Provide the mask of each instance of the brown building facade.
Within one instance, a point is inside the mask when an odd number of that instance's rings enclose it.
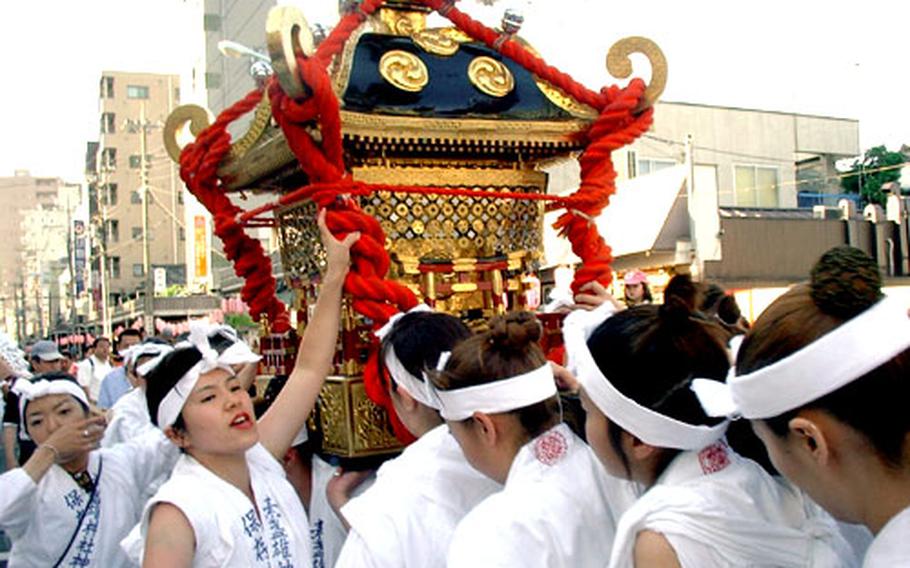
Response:
[[[89,174],[91,183],[90,198],[94,203],[92,218],[98,238],[104,240],[95,247],[98,258],[102,247],[107,260],[107,291],[113,305],[135,296],[138,290],[142,290],[146,280],[144,257],[145,237],[149,242],[151,267],[184,265],[186,231],[184,226],[183,189],[176,166],[167,156],[163,146],[161,132],[167,116],[179,103],[179,76],[167,75],[104,71],[99,86],[99,141],[95,172]],[[143,217],[143,192],[147,186],[149,200],[147,229]],[[101,271],[96,261],[94,269],[96,274]]]

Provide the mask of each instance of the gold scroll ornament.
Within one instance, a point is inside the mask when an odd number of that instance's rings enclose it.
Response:
[[[509,94],[515,87],[514,77],[507,67],[499,61],[486,56],[480,56],[471,61],[468,68],[468,75],[472,84],[482,92],[493,97],[500,98]]]
[[[628,78],[632,73],[632,63],[628,55],[635,53],[640,53],[646,56],[651,66],[651,77],[646,88],[643,99],[635,112],[640,112],[652,106],[656,103],[666,86],[668,70],[666,58],[660,48],[652,40],[639,36],[625,37],[618,41],[609,49],[606,60],[607,71],[613,76],[621,79]]]
[[[400,50],[393,50],[385,53],[381,58],[379,64],[379,70],[382,77],[389,83],[399,89],[408,92],[420,92],[429,83],[429,77],[426,65],[414,54]]]

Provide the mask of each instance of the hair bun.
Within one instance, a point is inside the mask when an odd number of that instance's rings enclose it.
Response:
[[[882,298],[882,277],[877,265],[871,257],[861,250],[851,246],[840,246],[827,251],[817,262],[811,272],[811,298],[822,312],[840,318],[849,319],[864,311]]]
[[[541,327],[537,319],[531,312],[511,312],[504,316],[497,316],[491,320],[489,333],[491,344],[496,347],[508,350],[523,351],[531,344],[537,342],[541,336]]]

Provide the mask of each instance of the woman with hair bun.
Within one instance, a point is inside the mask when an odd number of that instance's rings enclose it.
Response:
[[[724,439],[727,421],[707,416],[690,388],[693,377],[721,385],[730,367],[721,329],[691,311],[689,303],[671,294],[664,305],[637,306],[611,316],[608,305],[595,312],[575,312],[566,318],[564,333],[570,367],[577,375],[585,408],[587,441],[610,474],[640,484],[641,496],[621,516],[609,564],[611,568],[770,566],[795,568],[853,566],[852,553],[831,517],[789,485],[772,478],[759,465],[733,451]]]
[[[397,458],[387,462],[378,470],[375,484],[342,507],[340,503],[333,503],[351,528],[335,568],[401,567],[444,568],[450,541],[457,524],[475,505],[501,488],[499,484],[472,469],[439,414],[439,404],[428,385],[426,372],[436,368],[441,354],[449,351],[472,334],[464,323],[456,317],[442,313],[434,313],[423,303],[409,312],[393,319],[377,333],[381,340],[380,354],[385,382],[397,414],[407,429],[418,439]]]
[[[492,319],[490,331],[474,336],[457,345],[439,373],[433,378],[443,417],[471,466],[505,487],[482,501],[458,524],[449,549],[447,566],[456,568],[484,566],[571,567],[602,566],[610,551],[614,526],[609,501],[619,499],[621,485],[611,484],[588,447],[562,422],[553,371],[537,343],[542,331],[534,315],[523,311]]]
[[[755,433],[761,438],[775,467],[841,521],[863,524],[876,536],[863,561],[866,568],[910,566],[910,413],[907,409],[910,394],[910,304],[882,296],[881,277],[874,261],[857,248],[839,247],[825,253],[813,269],[810,283],[795,286],[764,310],[743,342],[737,358],[736,374],[724,388],[698,389],[705,408],[715,414],[736,415],[750,420]]]

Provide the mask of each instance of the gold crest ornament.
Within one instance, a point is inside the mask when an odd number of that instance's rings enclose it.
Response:
[[[380,60],[379,69],[381,76],[390,84],[401,90],[409,92],[420,92],[429,83],[429,75],[426,65],[414,54],[400,50],[393,50],[385,53]]]
[[[493,97],[500,98],[504,97],[514,90],[515,84],[513,75],[504,64],[490,57],[480,56],[471,61],[468,68],[468,75],[471,83],[482,92]]]

